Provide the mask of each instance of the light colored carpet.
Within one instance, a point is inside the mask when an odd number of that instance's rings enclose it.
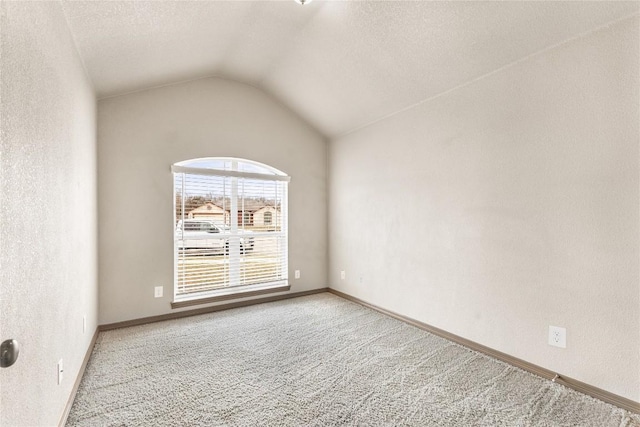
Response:
[[[640,415],[634,414],[558,385],[328,293],[101,333],[81,384],[68,420],[67,426],[387,426],[640,426]]]

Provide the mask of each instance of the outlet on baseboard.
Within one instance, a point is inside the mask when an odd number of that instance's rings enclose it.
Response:
[[[154,292],[154,297],[157,298],[161,298],[163,295],[163,286],[156,286]]]
[[[554,346],[561,348],[566,348],[566,329],[561,327],[553,326],[549,326],[549,332],[548,341],[549,345]]]

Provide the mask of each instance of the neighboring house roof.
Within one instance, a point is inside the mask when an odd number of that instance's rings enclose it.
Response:
[[[280,209],[281,211],[280,206],[274,207],[276,206],[263,206],[260,208],[253,212],[255,213],[268,209],[272,209],[278,211],[279,213]]]
[[[281,206],[276,207],[268,204],[262,201],[257,201],[248,199],[243,202],[239,202],[238,206],[239,210],[242,210],[254,213],[260,210],[267,208],[273,208],[279,211]],[[188,214],[200,214],[207,213],[220,212],[224,211],[228,213],[230,212],[230,208],[224,208],[212,202],[209,202],[188,212]],[[230,206],[230,204],[225,206]]]
[[[212,213],[217,211],[218,213],[225,211],[220,207],[212,203],[206,203],[206,204],[192,210],[188,212],[189,214],[198,213]]]

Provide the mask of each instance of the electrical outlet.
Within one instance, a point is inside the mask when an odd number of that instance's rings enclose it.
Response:
[[[161,298],[163,295],[163,286],[157,286],[155,287],[154,296],[156,298]]]
[[[295,270],[294,275],[295,275],[295,279],[299,279],[300,277],[300,270]]]
[[[554,346],[561,348],[566,348],[566,329],[561,327],[553,326],[549,326],[549,334],[548,341],[549,345]]]
[[[346,278],[346,274],[345,271],[341,271],[340,276],[342,281],[343,280]]]
[[[86,316],[87,315],[83,316],[83,320],[82,327],[83,334],[86,333]]]
[[[60,359],[57,366],[58,368],[58,385],[60,385],[63,379],[63,359]]]

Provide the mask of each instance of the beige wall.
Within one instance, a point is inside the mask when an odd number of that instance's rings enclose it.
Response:
[[[639,101],[638,21],[637,17],[554,48],[363,129],[330,142],[330,283],[333,288],[485,345],[637,401],[640,397],[639,177]],[[568,328],[567,349],[553,348],[546,343],[549,324]],[[340,280],[340,270],[346,270],[346,280]]]
[[[75,50],[59,2],[1,2],[0,7],[1,21],[1,89],[0,196],[0,339],[15,338],[21,343],[21,352],[16,365],[0,371],[0,426],[50,426],[58,423],[97,325],[97,291],[95,98]],[[63,358],[64,376],[62,384],[57,385],[57,361]],[[87,316],[87,331],[83,333],[83,316]]]
[[[102,100],[98,102],[99,200],[99,243],[100,323],[104,324],[172,312],[170,305],[173,293],[173,225],[171,164],[182,160],[212,156],[227,156],[244,158],[267,164],[285,172],[292,177],[289,187],[289,258],[291,293],[327,286],[326,169],[326,140],[262,91],[250,86],[218,78],[209,78]],[[153,288],[164,285],[164,298],[154,299]],[[294,280],[293,269],[302,270],[302,279]],[[153,209],[139,209],[140,205]]]

